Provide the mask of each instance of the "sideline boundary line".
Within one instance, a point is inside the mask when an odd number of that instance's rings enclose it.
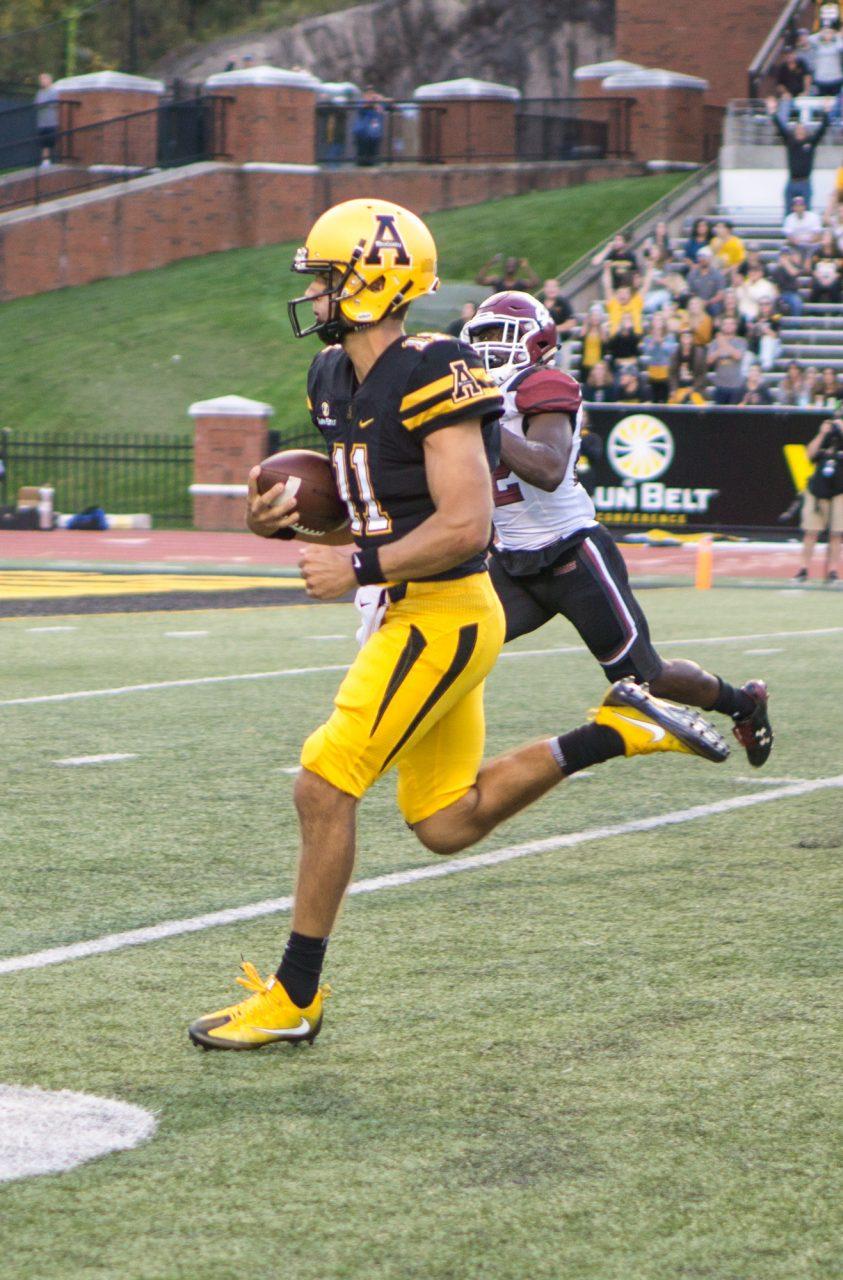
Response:
[[[298,667],[259,672],[197,677],[108,688],[31,696],[0,700],[0,707],[41,704],[110,696],[115,696],[173,688],[232,682],[284,678],[282,677],[346,671],[351,663]],[[758,639],[825,636],[843,633],[843,626],[817,629],[705,637],[670,639],[655,642],[662,648],[693,645],[734,643]],[[498,660],[514,660],[533,657],[588,652],[583,644],[566,646],[501,652]]]
[[[355,882],[349,887],[348,896],[371,893],[501,864],[518,859],[599,840],[681,824],[777,800],[795,797],[831,788],[843,788],[842,775],[805,781],[768,791],[741,796],[608,826],[593,828],[418,867]],[[42,968],[216,927],[289,911],[293,898],[286,896],[108,935],[86,941],[0,960],[0,974]]]

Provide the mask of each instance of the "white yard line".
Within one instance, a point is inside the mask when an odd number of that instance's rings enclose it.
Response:
[[[137,753],[109,753],[95,755],[63,758],[53,761],[57,766],[78,766],[118,762],[137,758]]]
[[[50,625],[46,626],[36,626],[27,628],[27,631],[33,633],[44,633],[67,632],[73,631],[77,629],[75,625]]]
[[[350,664],[343,663],[246,673],[180,679],[117,687],[24,697],[0,700],[0,707],[59,702],[98,697],[115,696],[180,687],[282,678],[293,676],[346,671]],[[691,645],[724,644],[751,640],[794,637],[799,638],[843,634],[843,626],[817,629],[659,640],[656,645],[662,649]],[[586,654],[585,645],[578,645],[522,650],[508,650],[501,653],[500,660],[571,654]]]
[[[770,655],[782,652],[782,648],[759,648],[755,649],[748,649],[744,651],[745,655],[752,656]]]
[[[690,822],[780,799],[792,798],[831,788],[843,788],[843,774],[832,777],[808,780],[774,790],[737,797],[608,826],[598,827],[473,855],[453,859],[359,881],[350,886],[349,895],[373,893],[509,862],[514,860],[583,844]],[[0,974],[41,968],[186,934],[289,911],[293,898],[286,896],[188,918],[168,921],[159,924],[0,960]]]
[[[164,633],[166,638],[189,638],[207,636],[208,630],[185,630],[183,631],[169,631]]]

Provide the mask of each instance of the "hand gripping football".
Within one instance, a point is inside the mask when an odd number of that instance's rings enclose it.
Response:
[[[299,522],[291,527],[297,532],[314,536],[323,535],[341,528],[348,519],[347,510],[337,490],[331,463],[324,455],[310,449],[289,449],[274,454],[261,463],[257,483],[258,492],[263,494],[281,481],[296,498]]]

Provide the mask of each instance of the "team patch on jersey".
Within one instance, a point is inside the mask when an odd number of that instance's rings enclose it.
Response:
[[[484,389],[480,381],[480,373],[471,371],[464,360],[451,361],[450,367],[453,377],[452,397],[455,403],[474,398],[482,394]],[[488,386],[488,376],[485,380]]]
[[[449,373],[404,396],[400,404],[400,412],[404,426],[411,431],[431,423],[437,419],[465,413],[467,408],[482,414],[500,406],[500,393],[483,369],[479,367],[471,369],[465,360],[461,359],[449,363]]]

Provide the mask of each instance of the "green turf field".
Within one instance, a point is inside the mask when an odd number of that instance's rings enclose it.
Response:
[[[171,267],[5,303],[0,309],[0,379],[5,387],[0,424],[23,436],[28,429],[73,438],[88,432],[109,432],[137,439],[155,432],[191,437],[188,405],[197,400],[235,393],[275,405],[274,426],[292,433],[307,428],[304,394],[306,368],[318,347],[318,340],[295,342],[287,318],[287,300],[302,288],[289,269],[295,243],[265,248],[240,250],[184,261]],[[496,250],[527,256],[540,276],[555,274],[622,224],[668,193],[685,175],[664,174],[652,177],[624,179],[516,197],[432,215],[428,221],[440,247],[440,273],[446,281],[469,281]]]
[[[720,767],[678,757],[613,762],[561,788],[477,847],[482,852],[746,797],[770,801],[654,827],[350,899],[329,952],[326,974],[335,990],[316,1046],[214,1056],[192,1048],[184,1032],[187,1021],[236,997],[233,979],[242,955],[268,972],[279,960],[288,920],[277,914],[37,969],[0,974],[0,1082],[80,1090],[133,1102],[156,1112],[160,1127],[150,1143],[56,1176],[0,1184],[4,1280],[276,1276],[307,1280],[828,1280],[841,1276],[839,915],[843,742],[839,716],[842,607],[833,593],[716,592],[661,590],[641,593],[663,652],[695,658],[734,681],[767,675],[778,742],[767,769],[753,776],[741,752]],[[340,606],[0,621],[4,659],[0,703],[5,763],[0,956],[9,957],[281,896],[291,891],[297,834],[290,798],[299,741],[328,711],[341,666],[353,658],[353,609]],[[489,751],[573,726],[602,693],[602,676],[561,621],[506,650],[487,687]],[[401,824],[387,778],[362,804],[358,879],[446,862],[424,851]],[[306,672],[11,705],[11,699],[307,668]],[[57,759],[124,752],[136,758],[101,765],[57,766]],[[836,778],[838,784],[801,795],[796,780]]]

